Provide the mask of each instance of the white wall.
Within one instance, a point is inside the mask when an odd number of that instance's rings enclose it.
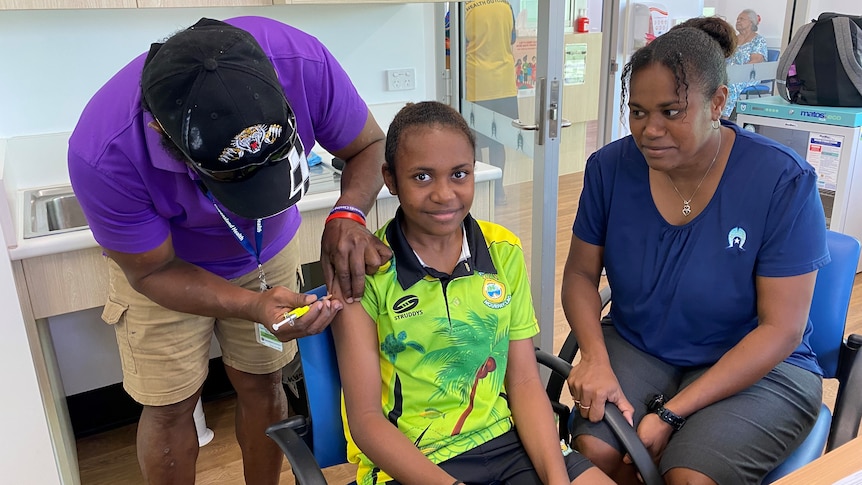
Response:
[[[258,15],[271,17],[291,24],[320,38],[342,64],[369,104],[426,99],[434,96],[434,65],[433,4],[390,5],[333,5],[226,8],[139,9],[3,11],[0,19],[0,98],[0,138],[22,135],[71,131],[90,96],[117,70],[135,56],[148,49],[150,43],[160,40],[203,17],[224,18],[241,15]],[[417,76],[417,90],[385,92],[385,69],[415,67]]]
[[[805,21],[816,19],[819,14],[825,12],[833,12],[856,15],[862,15],[862,4],[857,0],[809,0],[808,14]]]

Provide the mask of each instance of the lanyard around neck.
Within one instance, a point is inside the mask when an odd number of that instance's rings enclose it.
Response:
[[[255,220],[255,245],[253,246],[247,237],[222,209],[218,205],[216,201],[206,187],[201,182],[199,185],[216,210],[241,246],[254,258],[258,266],[261,292],[270,288],[267,284],[260,257],[263,240],[263,220],[259,218]]]

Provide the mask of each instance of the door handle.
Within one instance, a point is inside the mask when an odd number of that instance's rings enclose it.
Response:
[[[524,124],[518,119],[514,119],[511,123],[514,128],[525,131],[534,131],[538,130],[538,125],[532,124]],[[566,128],[571,126],[572,122],[562,117],[560,124],[561,128]]]
[[[527,131],[535,131],[539,129],[538,125],[534,124],[524,124],[518,119],[514,119],[511,123],[512,126],[520,130]]]
[[[558,128],[555,123],[560,113],[559,107],[560,95],[560,82],[556,79],[552,81],[549,95],[551,101],[545,109],[546,95],[545,91],[547,80],[544,78],[539,78],[536,88],[536,92],[538,97],[536,107],[536,120],[541,121],[536,124],[524,124],[518,119],[512,120],[512,126],[520,130],[527,131],[537,131],[537,144],[541,145],[545,135],[543,129],[543,123],[545,119],[551,122],[548,126],[550,139],[558,136]],[[570,127],[572,122],[560,117],[560,128]]]

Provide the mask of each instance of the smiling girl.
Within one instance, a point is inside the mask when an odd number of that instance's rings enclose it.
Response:
[[[385,184],[401,203],[395,217],[376,233],[393,252],[394,258],[367,279],[363,300],[345,306],[333,326],[349,433],[348,456],[358,464],[357,484],[412,483],[451,485],[462,483],[565,484],[611,484],[606,476],[578,453],[562,454],[551,407],[539,378],[532,339],[538,332],[521,245],[517,237],[499,225],[473,219],[469,213],[474,193],[474,137],[463,118],[453,109],[438,102],[424,102],[405,106],[390,124],[386,145]]]

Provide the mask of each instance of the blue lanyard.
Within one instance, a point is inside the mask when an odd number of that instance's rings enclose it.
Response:
[[[203,184],[199,184],[205,195],[212,203],[218,213],[231,231],[231,232],[240,244],[250,255],[254,257],[258,266],[260,286],[260,290],[264,291],[270,288],[266,281],[264,270],[263,272],[260,256],[263,240],[263,220],[259,218],[255,220],[255,246],[253,247],[249,240],[229,217],[227,214],[222,211],[209,191]]]

